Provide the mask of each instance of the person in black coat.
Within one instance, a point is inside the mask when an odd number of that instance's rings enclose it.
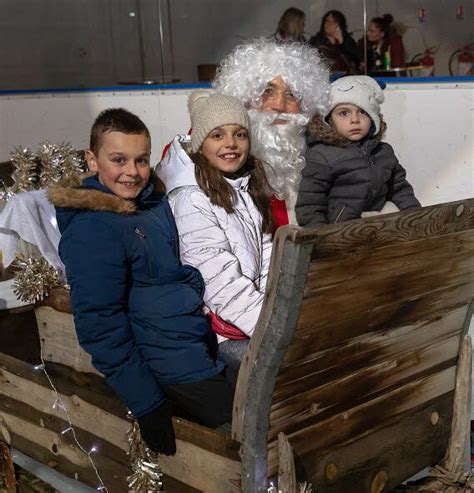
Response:
[[[322,55],[330,61],[332,73],[341,72],[345,74],[358,74],[361,61],[360,51],[356,43],[348,31],[346,19],[344,15],[339,11],[335,10],[330,10],[323,16],[319,32],[314,36],[310,38],[309,43],[320,51]]]
[[[314,117],[309,127],[309,137],[306,161],[296,205],[296,216],[300,226],[313,227],[356,219],[376,214],[396,211],[421,206],[414,194],[413,189],[406,179],[406,172],[397,159],[391,146],[381,141],[386,125],[381,118],[379,105],[384,101],[383,92],[375,80],[367,76],[349,76],[340,78],[331,85],[329,109],[324,119],[318,115]]]

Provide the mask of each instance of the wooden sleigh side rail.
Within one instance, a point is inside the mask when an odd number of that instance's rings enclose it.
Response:
[[[283,433],[293,448],[297,467],[319,492],[386,492],[421,469],[435,464],[443,458],[450,434],[456,373],[460,342],[467,331],[472,312],[469,308],[474,292],[474,199],[310,230],[287,227],[277,232],[266,301],[246,358],[241,369],[234,401],[233,436],[242,446],[242,491],[266,491],[267,478],[278,472],[278,435]]]

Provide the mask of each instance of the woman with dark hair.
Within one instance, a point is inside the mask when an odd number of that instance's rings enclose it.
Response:
[[[342,72],[346,74],[357,74],[360,63],[360,53],[356,43],[348,31],[346,18],[340,11],[334,10],[330,10],[323,16],[320,29],[318,33],[310,39],[309,43],[320,50],[321,54],[331,62],[331,72]]]
[[[305,22],[305,13],[301,10],[294,7],[289,7],[283,14],[279,21],[276,31],[273,36],[274,41],[285,42],[292,41],[303,42],[307,42],[304,36]]]
[[[366,35],[367,39],[367,71],[370,75],[373,71],[388,69],[392,67],[402,67],[405,60],[405,52],[403,42],[401,36],[395,33],[392,28],[393,16],[390,14],[386,14],[382,17],[376,17],[372,18],[368,26]],[[363,37],[359,41],[359,46],[363,52],[364,41]]]

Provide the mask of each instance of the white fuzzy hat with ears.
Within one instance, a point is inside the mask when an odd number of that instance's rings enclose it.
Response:
[[[357,106],[365,111],[371,118],[375,126],[375,136],[380,130],[380,105],[384,100],[384,95],[382,90],[377,81],[368,76],[362,75],[360,76],[348,76],[339,78],[331,84],[329,96],[329,109],[324,116],[327,117],[336,106],[343,103],[348,103]]]
[[[250,127],[247,111],[242,103],[235,97],[217,93],[213,90],[201,89],[192,92],[188,99],[188,107],[190,115],[192,128],[191,137],[191,148],[192,152],[197,152],[210,132],[217,127],[230,124],[238,125],[248,130]]]

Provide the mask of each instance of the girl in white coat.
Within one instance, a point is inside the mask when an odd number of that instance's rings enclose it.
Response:
[[[257,322],[263,301],[270,260],[274,225],[270,203],[272,191],[267,182],[262,164],[250,155],[249,120],[245,108],[235,97],[218,94],[209,90],[199,90],[191,93],[188,103],[192,126],[191,139],[178,135],[171,144],[166,155],[158,167],[158,175],[163,180],[176,221],[180,240],[180,253],[182,261],[199,269],[205,281],[204,299],[213,329],[217,334],[219,345],[219,358],[225,362],[232,371],[237,371]]]

